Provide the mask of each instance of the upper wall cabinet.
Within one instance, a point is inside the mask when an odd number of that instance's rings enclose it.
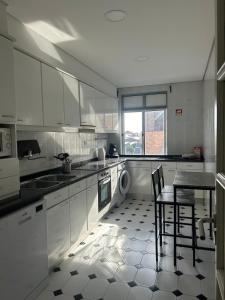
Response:
[[[84,83],[80,82],[79,87],[80,85],[80,105],[81,121],[81,125],[86,126],[95,126],[95,90],[91,87]]]
[[[43,126],[43,116],[42,97],[41,74],[41,63],[38,61],[18,51],[14,50],[15,74],[15,91],[17,111],[17,123],[23,125],[30,125]]]
[[[16,117],[16,109],[14,91],[14,78],[13,53],[12,42],[4,37],[0,36],[0,92],[1,90],[0,99],[0,123],[15,123]]]
[[[59,127],[64,126],[64,114],[63,91],[63,74],[55,69],[42,63],[42,76],[43,96],[43,100],[44,122],[44,126],[54,126]]]
[[[80,115],[79,98],[79,94],[78,81],[74,78],[73,77],[66,74],[63,74],[64,84],[64,89],[63,87],[64,95],[64,102],[65,122],[65,126],[79,127],[80,125]]]

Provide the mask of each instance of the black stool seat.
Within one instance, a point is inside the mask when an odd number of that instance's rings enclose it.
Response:
[[[183,189],[181,190],[177,190],[177,195],[189,195],[187,196],[191,195],[191,196],[193,195],[194,197],[194,190],[187,190]],[[164,185],[166,186],[162,187],[161,193],[173,193],[174,191],[174,190],[173,186],[168,185]]]
[[[176,198],[176,205],[194,206],[195,202],[195,198],[193,196],[187,195],[189,196],[183,195],[178,195]],[[169,204],[174,205],[174,195],[171,193],[162,193],[164,194],[159,194],[157,198],[156,202],[160,204]]]

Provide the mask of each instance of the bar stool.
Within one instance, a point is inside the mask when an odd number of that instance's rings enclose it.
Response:
[[[188,245],[175,244],[178,246],[192,248],[193,252],[193,266],[195,266],[195,257],[196,235],[194,208],[195,202],[194,198],[189,196],[187,197],[178,195],[177,197],[176,204],[174,201],[174,197],[173,193],[162,193],[161,191],[160,182],[158,174],[158,170],[152,171],[152,179],[154,196],[155,208],[155,233],[156,265],[156,269],[158,269],[158,238],[160,241],[160,248],[162,245],[162,236],[167,236],[174,237],[176,240],[176,235],[167,233],[162,231],[162,207],[166,205],[173,205],[175,210],[180,206],[184,206],[191,207],[192,213],[192,222],[190,223],[179,222],[175,218],[172,223],[176,228],[177,224],[188,225],[192,227],[192,236],[186,236],[182,235],[182,238],[192,239],[192,246]],[[174,260],[175,258],[175,250],[174,252]],[[158,214],[158,208],[159,210],[159,217]]]
[[[160,164],[157,168],[159,178],[159,182],[161,191],[161,193],[173,193],[173,186],[171,185],[165,185],[163,170],[162,164],[161,166]],[[179,190],[177,191],[177,195],[183,197],[181,196],[189,197],[187,196],[194,197],[194,190],[186,190],[182,189],[184,190]],[[166,220],[165,211],[165,206],[163,206],[163,231],[165,234],[165,226],[167,222],[164,220]],[[180,219],[180,206],[177,206],[178,222],[178,234],[180,231],[179,221]],[[191,217],[182,217],[188,219]]]

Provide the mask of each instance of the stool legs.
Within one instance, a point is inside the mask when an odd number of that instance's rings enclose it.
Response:
[[[156,255],[155,253],[156,257],[156,270],[158,270],[158,227],[157,212],[157,205],[155,202],[155,249]]]
[[[196,258],[195,254],[196,240],[196,234],[195,219],[195,215],[194,206],[192,206],[192,242],[193,258],[193,266],[195,266],[195,262]]]

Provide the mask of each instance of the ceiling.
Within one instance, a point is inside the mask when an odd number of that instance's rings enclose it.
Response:
[[[40,34],[47,38],[110,81],[118,87],[143,85],[198,80],[202,79],[214,36],[214,1],[210,0],[63,0],[8,0],[8,12]],[[120,22],[108,22],[103,14],[110,9],[120,9],[126,11],[126,18]],[[148,61],[136,61],[138,56],[148,56]]]

